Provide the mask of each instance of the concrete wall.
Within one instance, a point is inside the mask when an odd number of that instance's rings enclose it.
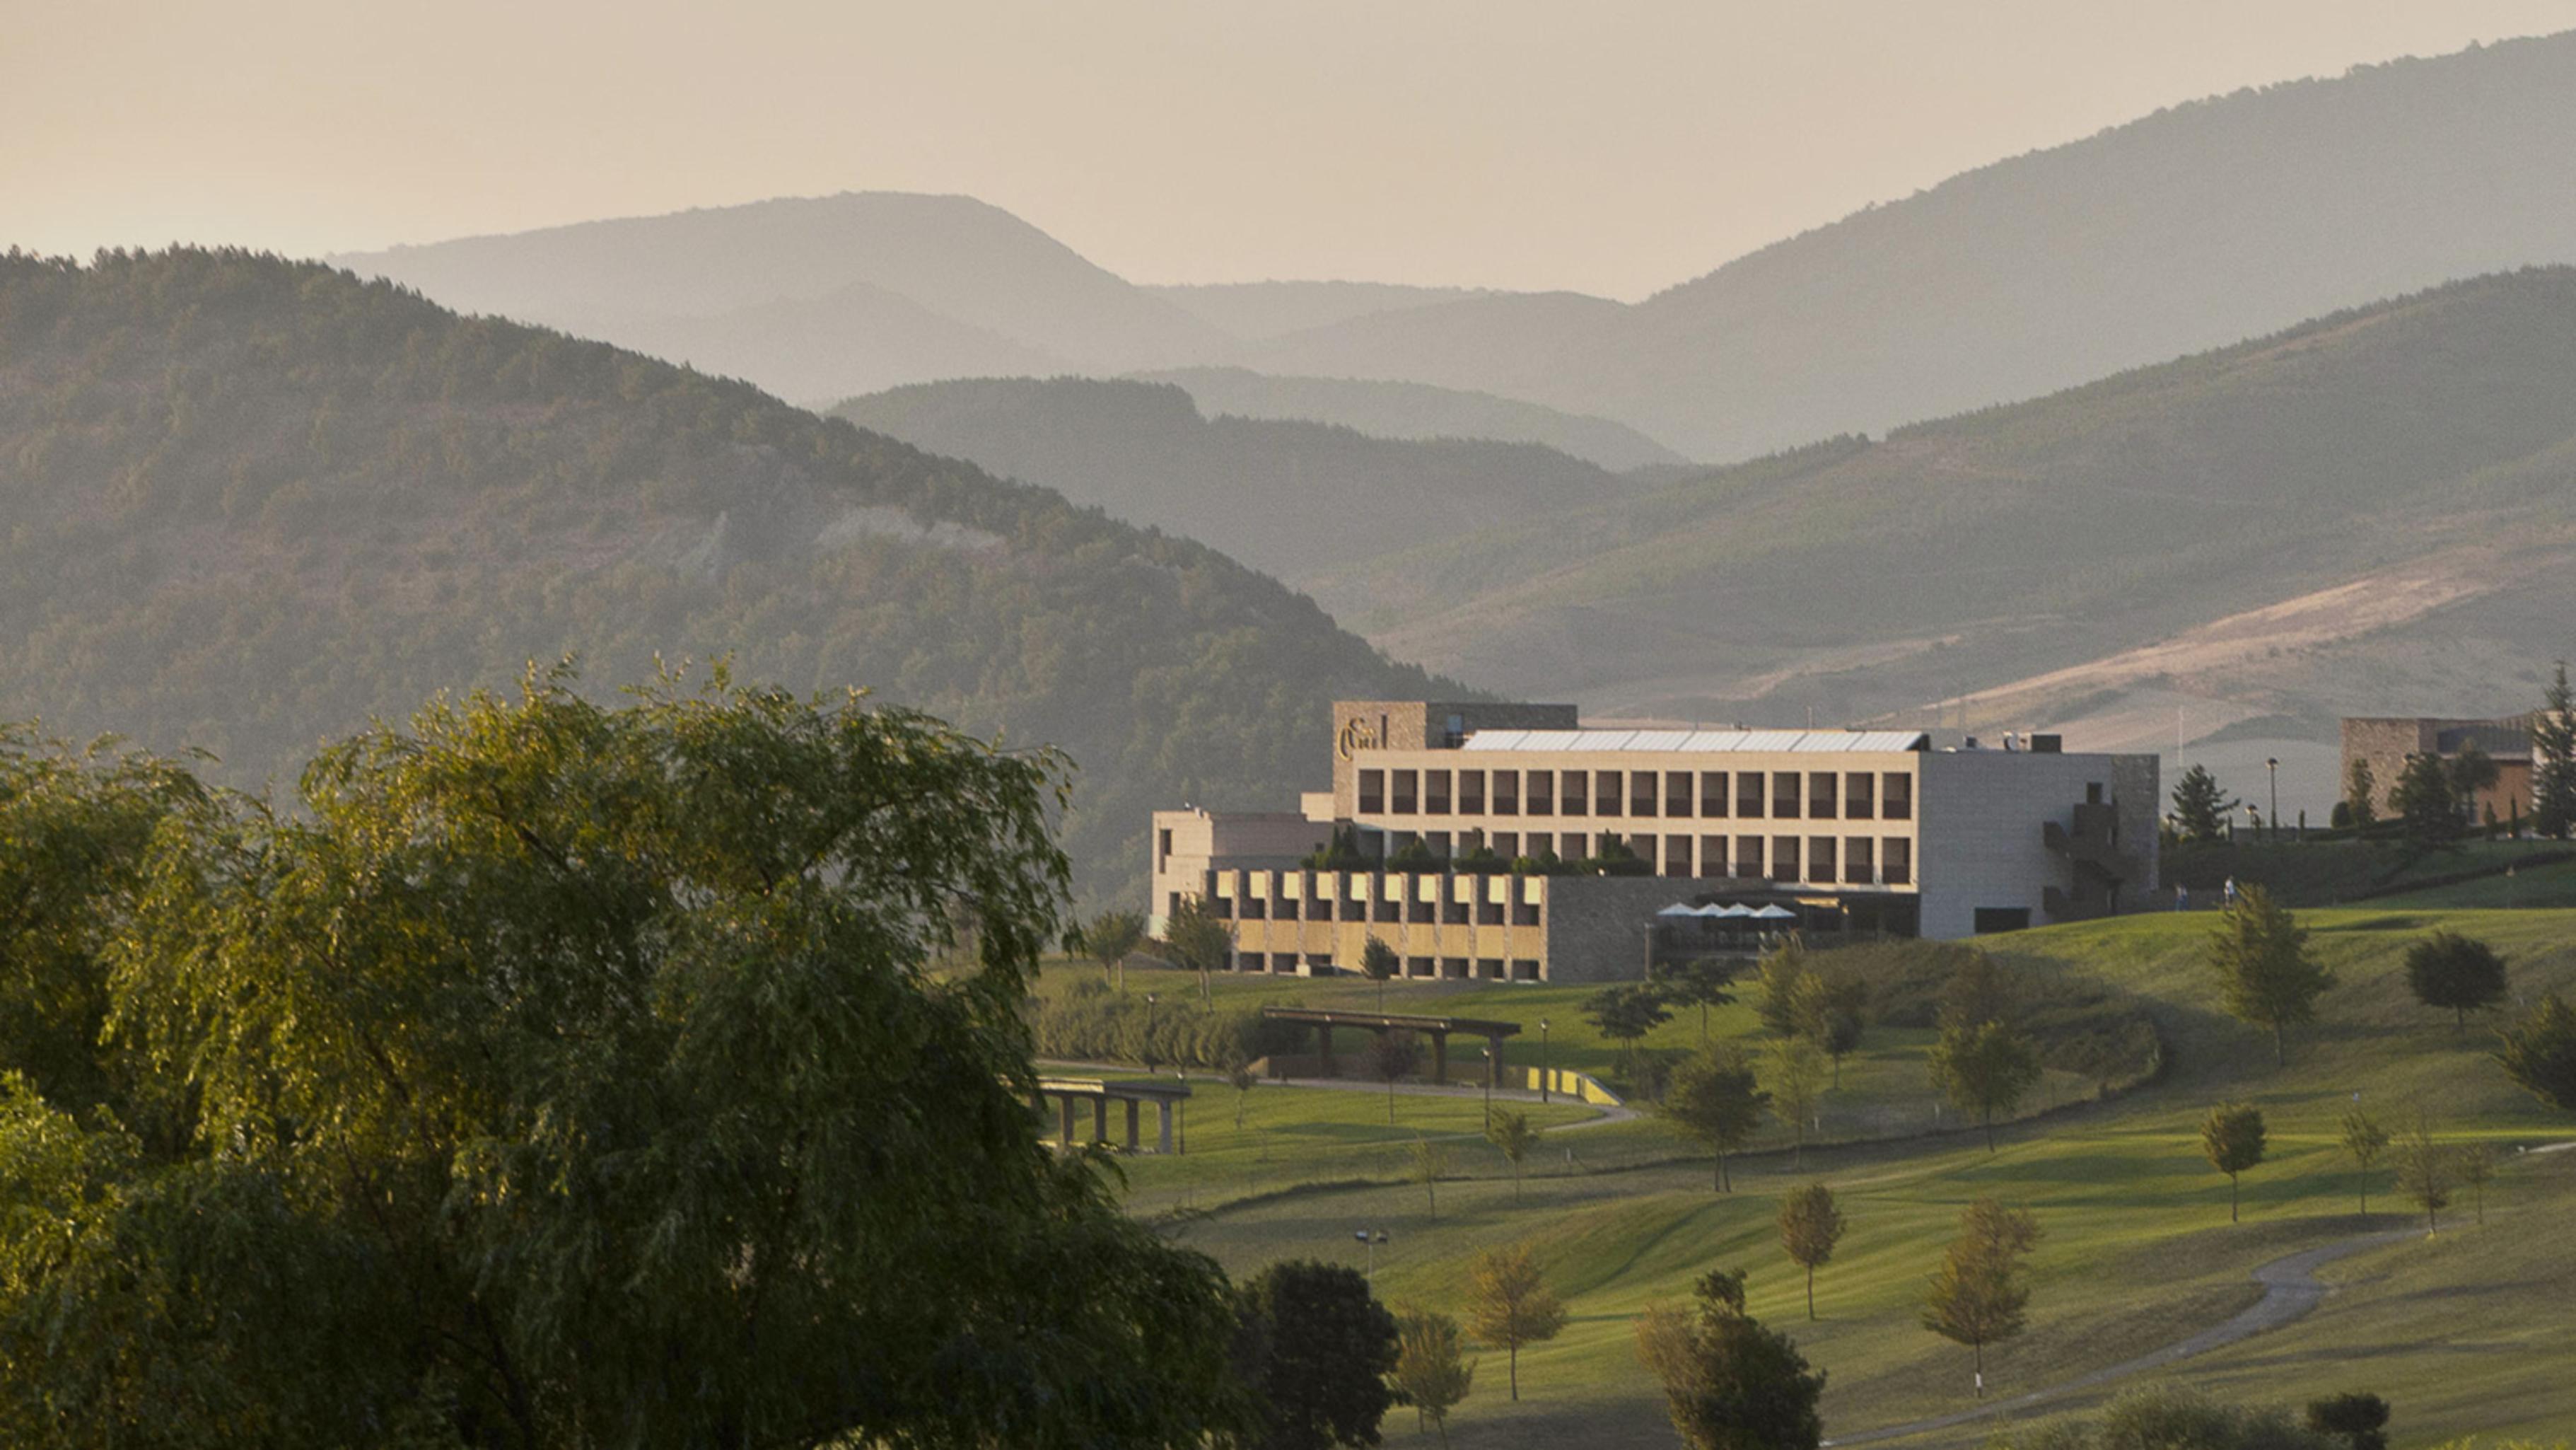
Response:
[[[1217,813],[1193,809],[1153,812],[1149,837],[1150,874],[1148,932],[1160,936],[1175,898],[1199,895],[1205,888],[1207,873],[1219,863],[1242,867],[1289,868],[1330,841],[1331,822],[1316,822],[1299,813]]]
[[[1951,940],[1975,934],[1975,913],[1979,908],[2027,909],[2031,926],[2048,924],[2047,887],[2072,890],[2073,872],[2069,861],[2046,845],[2045,824],[2072,826],[2075,808],[2098,783],[2106,801],[2120,806],[2122,849],[2139,861],[2146,879],[2122,886],[2122,911],[2146,910],[2155,878],[2158,775],[2155,757],[1960,750],[1923,755],[1918,857],[1923,937]]]

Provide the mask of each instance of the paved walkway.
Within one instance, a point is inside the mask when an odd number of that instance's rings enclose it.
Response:
[[[2412,1228],[2370,1233],[2291,1255],[2256,1268],[2253,1279],[2265,1289],[2261,1300],[2228,1320],[2149,1353],[2037,1391],[1940,1416],[1823,1441],[1824,1446],[1855,1446],[1920,1434],[2042,1404],[2176,1362],[2292,1322],[2314,1309],[2328,1291],[2313,1275],[2322,1264],[2362,1251],[2416,1236]]]

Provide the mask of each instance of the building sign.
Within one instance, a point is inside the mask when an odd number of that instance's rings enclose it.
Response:
[[[1350,760],[1356,751],[1378,748],[1381,744],[1375,732],[1364,718],[1354,717],[1345,723],[1337,735],[1337,747],[1340,758]]]

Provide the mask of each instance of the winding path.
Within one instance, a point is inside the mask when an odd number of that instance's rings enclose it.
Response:
[[[2265,1289],[2262,1298],[2226,1321],[2145,1354],[2043,1389],[1940,1416],[1823,1441],[1824,1446],[1856,1446],[1929,1432],[2045,1403],[2206,1352],[2296,1320],[2314,1309],[2328,1291],[2314,1276],[2314,1270],[2335,1259],[2414,1236],[2412,1228],[2369,1233],[2293,1254],[2257,1267],[2252,1278]]]

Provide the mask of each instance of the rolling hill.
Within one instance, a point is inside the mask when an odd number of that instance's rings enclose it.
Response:
[[[1247,341],[1255,341],[1380,313],[1492,294],[1485,289],[1324,280],[1144,286],[1144,290],[1178,306],[1230,336]]]
[[[1504,692],[1580,697],[1596,713],[1777,720],[1806,709],[1837,723],[1959,698],[1968,728],[2068,724],[2087,746],[2170,744],[2180,701],[2200,734],[2258,715],[2330,722],[2336,714],[2527,708],[2546,664],[2576,644],[2576,270],[2551,267],[2488,277],[2329,316],[2254,342],[2120,375],[2047,398],[1900,429],[1879,442],[1844,437],[1552,520],[1493,529],[1313,580],[1319,599],[1388,648]]]
[[[1137,374],[1141,380],[1176,384],[1189,392],[1203,414],[1275,419],[1300,419],[1335,424],[1376,437],[1402,439],[1474,438],[1540,444],[1614,471],[1686,465],[1687,460],[1649,437],[1613,420],[1573,414],[1487,393],[1467,392],[1408,382],[1266,375],[1240,368],[1209,367]]]
[[[1125,520],[1195,537],[1257,568],[1294,580],[1326,567],[1476,530],[1495,519],[1556,513],[1631,491],[1618,476],[1544,446],[1467,440],[1401,441],[1366,437],[1347,428],[1302,421],[1203,416],[1187,391],[1170,384],[1061,378],[976,380],[914,385],[840,404],[833,415],[935,452],[966,458],[993,472],[1043,485]]]
[[[436,691],[513,684],[531,662],[579,654],[587,687],[604,692],[674,659],[730,654],[738,676],[810,691],[860,685],[1023,746],[1061,745],[1079,768],[1064,828],[1087,906],[1140,894],[1146,809],[1173,800],[1270,805],[1310,777],[1332,697],[1411,694],[1431,683],[1335,628],[1311,602],[1197,543],[1125,526],[1061,498],[787,406],[751,389],[594,343],[498,320],[462,318],[390,285],[247,253],[186,250],[71,262],[0,256],[0,720],[39,717],[54,734],[121,731],[155,748],[208,747],[235,785],[292,776],[316,741],[410,709]]]

